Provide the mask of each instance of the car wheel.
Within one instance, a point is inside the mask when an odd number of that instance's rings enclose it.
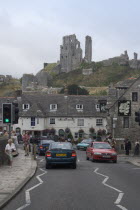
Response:
[[[46,163],[46,169],[50,169],[51,168],[50,164]]]
[[[77,166],[75,162],[72,166],[73,169],[76,169]]]
[[[89,160],[89,158],[90,157],[86,156],[86,160]]]
[[[96,162],[95,161],[93,157],[92,155],[92,162]]]
[[[114,160],[113,163],[117,163],[117,160]]]

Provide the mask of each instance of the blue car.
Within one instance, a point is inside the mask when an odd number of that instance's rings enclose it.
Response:
[[[42,139],[44,140],[40,140],[38,145],[37,146],[37,151],[38,155],[45,155],[46,150],[48,150],[49,146],[52,142],[55,142],[52,140],[48,140]]]
[[[54,142],[50,144],[49,148],[46,152],[45,156],[46,160],[46,169],[51,168],[52,165],[71,165],[73,169],[76,169],[76,161],[77,157],[76,152],[73,148],[72,144],[68,142]]]
[[[82,149],[82,150],[86,150],[87,148],[93,140],[91,139],[85,139],[83,140],[79,143],[78,143],[76,147],[77,147],[77,150]]]

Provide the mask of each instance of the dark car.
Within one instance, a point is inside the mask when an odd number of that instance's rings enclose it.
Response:
[[[92,142],[90,146],[87,148],[86,153],[86,158],[87,160],[91,159],[93,162],[97,160],[112,161],[115,163],[117,163],[117,153],[114,148],[111,147],[109,143],[105,142]]]
[[[89,145],[93,140],[91,139],[85,139],[83,140],[79,143],[78,143],[76,147],[77,147],[77,150],[82,149],[82,150],[86,150]]]
[[[45,155],[46,150],[48,150],[49,146],[52,142],[55,142],[53,140],[49,140],[43,139],[41,140],[40,140],[37,146],[37,153],[40,155]]]
[[[71,165],[73,169],[76,169],[76,161],[77,157],[76,152],[73,148],[72,144],[68,142],[54,142],[50,144],[49,150],[47,150],[45,155],[46,159],[46,169],[50,168],[53,165]]]

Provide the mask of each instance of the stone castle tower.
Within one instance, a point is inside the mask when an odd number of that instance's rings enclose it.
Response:
[[[60,58],[61,72],[65,72],[67,73],[77,68],[82,61],[82,50],[80,46],[80,42],[76,39],[76,35],[75,34],[68,36],[64,36],[63,39],[63,43],[60,47]]]
[[[91,63],[92,59],[92,40],[90,36],[86,36],[85,39],[85,61],[89,63]]]

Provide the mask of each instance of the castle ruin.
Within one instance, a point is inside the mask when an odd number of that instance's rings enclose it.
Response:
[[[74,35],[66,36],[63,37],[63,43],[60,47],[60,58],[61,72],[65,72],[67,73],[71,71],[72,70],[76,69],[82,61],[82,50],[80,46],[80,42],[77,39],[75,33]]]
[[[85,60],[87,63],[91,63],[92,59],[92,40],[90,36],[86,36],[85,39]]]

